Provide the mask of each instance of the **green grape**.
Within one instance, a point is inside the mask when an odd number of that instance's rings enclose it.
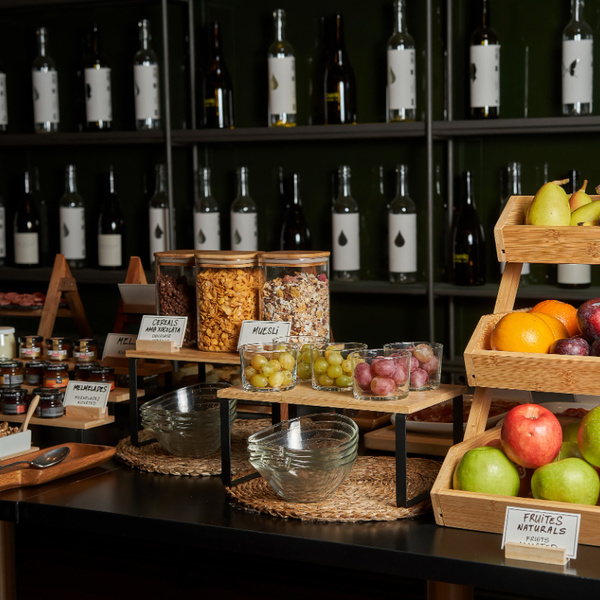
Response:
[[[336,351],[326,351],[326,357],[329,364],[341,364],[344,360],[340,352]]]
[[[283,375],[284,379],[284,385],[287,386],[291,384],[294,380],[292,371],[288,370],[282,370],[281,373]]]
[[[324,387],[329,387],[333,385],[334,381],[332,378],[325,374],[321,374],[318,379],[320,385]]]
[[[272,387],[280,387],[283,385],[284,381],[284,375],[282,371],[281,370],[275,372],[269,376],[268,381],[269,385]]]
[[[282,366],[279,361],[280,360],[275,359],[271,359],[270,361],[269,359],[269,364],[272,365],[273,368],[275,372],[277,372],[281,370]]]
[[[348,374],[352,374],[353,369],[352,368],[352,363],[350,359],[345,359],[342,363],[342,368],[344,372]]]
[[[285,344],[281,343],[282,344],[277,344],[275,350],[280,351],[285,351],[287,350],[287,346]]]
[[[305,380],[305,379],[309,379],[311,376],[311,369],[310,364],[309,364],[305,362],[300,362],[298,363],[297,372],[298,378]]]
[[[293,368],[295,361],[294,357],[291,353],[287,352],[283,352],[279,357],[279,361],[281,368],[289,370]]]
[[[352,376],[348,375],[340,375],[340,376],[336,378],[335,382],[337,386],[342,387],[348,387],[352,385],[353,381],[353,380]]]
[[[301,353],[301,360],[306,363],[310,365],[312,356],[310,349]]]
[[[257,374],[258,371],[251,365],[249,365],[245,368],[244,373],[245,375],[248,380],[252,379],[253,376]]]
[[[326,358],[322,357],[319,357],[314,363],[314,369],[317,374],[322,374],[326,372],[328,367],[329,367],[329,364]]]
[[[251,365],[258,371],[260,371],[261,367],[266,363],[268,362],[265,356],[258,354],[257,354],[252,357],[251,361]]]
[[[269,361],[269,362],[264,363],[260,369],[260,373],[268,377],[275,372],[276,372],[276,370],[273,364]]]
[[[265,375],[258,373],[257,374],[253,376],[250,382],[254,387],[259,388],[266,388],[268,385],[268,379]]]
[[[335,364],[333,364],[328,367],[327,371],[327,375],[334,380],[342,375],[343,375],[343,370],[341,365]]]

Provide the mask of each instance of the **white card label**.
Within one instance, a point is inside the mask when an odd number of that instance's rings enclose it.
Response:
[[[581,515],[577,514],[507,506],[506,511],[503,536],[501,548],[508,542],[537,546],[564,548],[568,558],[576,559]]]
[[[246,320],[242,322],[238,343],[238,349],[242,344],[253,343],[271,343],[276,338],[289,336],[291,328],[291,322],[283,321],[264,321]]]
[[[125,358],[127,350],[135,350],[136,346],[137,335],[135,334],[108,333],[104,347],[102,359],[109,357],[118,357]]]
[[[91,382],[73,381],[69,381],[64,398],[64,405],[99,408],[106,408],[107,403],[112,383]]]
[[[180,348],[182,345],[187,323],[187,317],[162,316],[152,315],[143,315],[138,335],[138,340],[174,342],[175,347]]]

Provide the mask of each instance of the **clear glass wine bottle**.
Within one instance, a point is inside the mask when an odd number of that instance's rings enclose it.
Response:
[[[273,12],[275,32],[274,40],[268,50],[268,122],[270,127],[290,127],[296,125],[296,78],[294,49],[285,37],[285,10],[278,9]]]
[[[193,216],[194,226],[194,248],[197,250],[221,250],[220,221],[220,209],[218,204],[212,195],[211,186],[211,173],[209,167],[203,167],[198,172],[198,195],[194,204],[194,212]]]
[[[32,192],[31,178],[30,174],[27,170],[24,175],[24,182],[23,193],[19,200],[14,217],[13,231],[14,249],[14,261],[16,266],[25,267],[32,267],[39,266],[40,262],[40,221],[35,199]]]
[[[233,101],[233,89],[231,79],[222,52],[222,47],[219,22],[212,22],[210,30],[211,37],[209,51],[209,59],[204,78],[203,118],[202,123],[205,128],[234,128]]]
[[[40,27],[37,31],[38,54],[33,63],[32,70],[33,107],[34,117],[34,128],[36,133],[57,132],[59,125],[59,106],[58,75],[54,61],[47,53],[46,48],[48,35],[46,27]]]
[[[169,236],[170,227],[169,210],[169,202],[166,179],[166,164],[160,163],[155,166],[155,190],[149,201],[149,235],[150,265],[154,265],[154,254],[157,252],[163,252],[170,249]]]
[[[109,269],[120,269],[123,265],[123,245],[124,221],[117,194],[115,188],[115,177],[113,168],[111,165],[108,176],[108,188],[106,196],[102,204],[100,214],[98,226],[98,263],[100,268]]]
[[[349,165],[341,165],[338,170],[338,194],[332,206],[332,247],[333,279],[351,281],[358,281],[360,274],[360,217],[358,205],[351,192],[351,171]]]
[[[90,34],[90,45],[85,63],[84,72],[86,119],[86,128],[91,131],[107,131],[112,129],[112,122],[113,118],[112,111],[111,70],[109,64],[100,52],[99,29],[97,25],[93,25]]]
[[[134,58],[134,89],[136,130],[155,129],[160,128],[160,89],[159,68],[157,56],[151,46],[151,36],[150,23],[148,19],[143,19],[138,23],[140,47]]]
[[[300,192],[300,175],[295,173],[293,176],[293,182],[292,199],[289,205],[286,209],[284,220],[280,236],[280,250],[311,250],[311,235],[307,220],[304,213]]]
[[[66,167],[65,178],[65,191],[59,202],[60,236],[60,251],[65,257],[70,267],[75,268],[85,267],[86,260],[85,203],[77,189],[76,172],[76,165],[70,164]]]
[[[257,206],[249,194],[248,167],[242,166],[237,171],[238,184],[236,197],[233,202],[230,209],[231,249],[243,251],[254,251],[258,250],[258,227]]]

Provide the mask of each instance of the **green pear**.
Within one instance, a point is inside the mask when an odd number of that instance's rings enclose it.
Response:
[[[561,185],[568,183],[568,179],[545,183],[538,191],[532,201],[527,212],[526,219],[527,224],[549,227],[569,225],[571,220],[571,211],[569,203],[569,197]]]
[[[596,505],[600,494],[600,479],[595,469],[583,459],[572,457],[543,465],[534,471],[531,481],[531,487],[534,498],[590,505]]]
[[[583,206],[591,203],[592,199],[585,191],[588,181],[584,180],[582,187],[578,190],[572,194],[569,200],[570,208],[572,212]]]
[[[600,214],[600,201],[595,201],[578,208],[571,214],[570,224],[575,226],[598,225]]]

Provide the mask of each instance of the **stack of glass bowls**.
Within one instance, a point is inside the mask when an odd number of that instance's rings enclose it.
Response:
[[[351,470],[357,455],[359,431],[355,422],[345,415],[334,413],[317,413],[281,422],[251,435],[248,439],[249,460],[279,496],[290,502],[301,502],[305,503],[322,501],[333,493],[339,487]]]
[[[219,450],[221,445],[220,428],[220,402],[217,398],[217,391],[232,384],[224,383],[201,383],[175,390],[143,404],[140,409],[142,426],[147,430],[153,433],[162,448],[173,455],[199,458],[207,456]],[[237,416],[237,406],[235,401],[230,401],[229,419],[231,427]]]

